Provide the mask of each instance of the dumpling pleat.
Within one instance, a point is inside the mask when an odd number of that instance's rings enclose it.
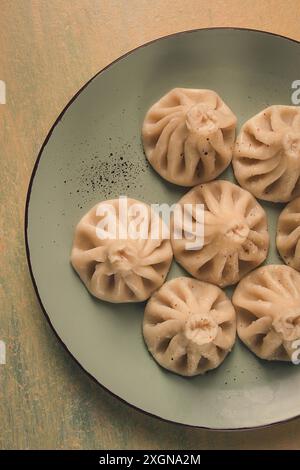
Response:
[[[191,376],[204,373],[208,370],[217,367],[223,360],[234,344],[236,329],[235,311],[231,303],[222,290],[215,286],[186,277],[180,277],[167,282],[154,294],[147,304],[145,311],[143,326],[144,337],[149,350],[159,364],[168,369],[182,375]],[[224,332],[222,324],[218,325],[215,320],[216,316],[224,321]]]

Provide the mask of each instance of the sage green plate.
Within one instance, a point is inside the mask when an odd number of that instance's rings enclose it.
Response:
[[[98,301],[89,294],[69,264],[69,257],[75,225],[87,210],[100,200],[125,195],[148,202],[175,202],[186,190],[167,183],[154,172],[146,162],[141,144],[140,131],[145,112],[152,103],[173,87],[211,88],[217,91],[237,114],[239,126],[252,115],[270,104],[291,104],[292,82],[299,78],[300,62],[300,44],[288,39],[257,31],[222,28],[184,32],[155,41],[137,49],[112,64],[94,77],[75,97],[59,117],[46,139],[35,166],[28,193],[26,213],[26,240],[28,260],[34,284],[41,304],[59,338],[82,367],[106,389],[135,407],[163,419],[194,426],[222,429],[238,429],[267,425],[300,415],[300,369],[292,364],[270,363],[259,360],[237,340],[234,350],[217,370],[190,379],[177,376],[160,368],[148,353],[141,332],[144,303],[116,305]],[[281,207],[270,204],[263,204],[267,211],[272,242],[267,263],[281,263],[275,248],[276,220]],[[169,278],[179,276],[183,272],[174,261]],[[231,168],[220,177],[233,179]]]

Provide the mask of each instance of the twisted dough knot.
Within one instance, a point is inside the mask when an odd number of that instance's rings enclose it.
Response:
[[[216,338],[218,331],[218,325],[211,315],[208,315],[206,312],[201,314],[193,314],[187,321],[185,325],[184,332],[186,338],[199,346],[210,343]]]
[[[214,110],[212,106],[204,103],[198,103],[190,107],[186,115],[186,126],[190,132],[195,133],[202,135],[214,134],[218,131],[219,127],[217,114]]]
[[[109,263],[111,270],[111,274],[120,274],[123,276],[125,276],[131,272],[137,258],[137,253],[135,248],[133,244],[129,245],[128,241],[117,240],[112,242],[107,248],[107,259]]]
[[[293,307],[289,309],[284,313],[283,313],[277,318],[273,322],[273,326],[276,332],[282,335],[282,338],[286,341],[293,341],[300,338],[300,311],[299,307],[294,306],[294,309]]]
[[[225,232],[224,234],[226,238],[227,243],[229,243],[233,245],[241,245],[247,240],[250,230],[249,226],[248,225],[245,220],[240,220],[242,221],[234,221],[230,223],[225,226]]]
[[[300,133],[290,132],[291,133],[284,134],[282,138],[282,145],[287,155],[292,158],[297,158],[297,160],[300,156]]]

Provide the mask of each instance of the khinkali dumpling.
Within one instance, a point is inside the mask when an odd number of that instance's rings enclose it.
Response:
[[[165,239],[161,219],[155,217],[149,206],[133,199],[127,199],[128,209],[120,218],[120,198],[109,201],[105,201],[95,206],[81,219],[76,228],[71,257],[72,264],[89,291],[97,298],[113,302],[134,302],[146,300],[164,281],[169,269],[172,259],[172,250],[168,235]],[[133,221],[138,219],[140,216],[140,224],[136,228],[142,233],[142,220],[146,221],[146,227],[144,224],[144,234],[140,236],[137,229],[138,238],[132,235],[135,231],[130,232],[130,224],[134,228]],[[111,224],[103,227],[105,217],[107,218],[108,209],[115,213],[115,227]],[[156,236],[150,237],[153,224],[158,224],[159,228],[153,232]],[[102,220],[101,232],[99,237],[99,224]],[[124,230],[126,225],[128,236]],[[125,234],[123,237],[122,230]]]
[[[143,332],[145,341],[150,352],[158,363],[163,367],[184,376],[192,376],[204,373],[219,366],[234,345],[236,334],[236,315],[232,304],[221,289],[211,284],[202,282],[186,277],[180,277],[167,282],[151,297],[146,306],[143,324]]]
[[[297,347],[294,341],[300,339],[300,274],[292,268],[284,265],[268,265],[255,270],[244,278],[238,285],[233,296],[233,303],[236,308],[237,316],[237,330],[240,338],[259,358],[271,360],[291,361]]]
[[[286,202],[300,195],[300,108],[295,106],[287,106],[275,105],[267,108],[253,117],[244,124],[237,139],[234,151],[233,164],[235,175],[241,186],[248,190],[258,198],[275,202]]]
[[[175,88],[165,95],[148,110],[144,121],[142,131],[142,136],[145,153],[151,165],[165,179],[178,185],[191,186],[214,179],[228,166],[231,160],[234,141],[235,137],[236,117],[219,96],[213,90],[179,88]]]
[[[263,262],[268,254],[269,240],[266,215],[264,210],[249,192],[228,181],[216,180],[216,181],[196,186],[179,200],[183,213],[189,203],[192,207],[193,225],[192,230],[186,230],[182,222],[186,217],[173,218],[173,227],[171,233],[171,240],[174,254],[177,261],[195,278],[215,284],[221,287],[237,283],[240,278]],[[203,204],[204,212],[204,229],[203,246],[197,249],[197,239],[193,234],[197,233],[197,224],[203,222],[196,213],[196,204]],[[182,234],[181,238],[175,238],[175,232]],[[195,248],[190,248],[194,236]]]
[[[278,219],[276,243],[279,252],[286,264],[300,271],[300,196],[285,206]]]

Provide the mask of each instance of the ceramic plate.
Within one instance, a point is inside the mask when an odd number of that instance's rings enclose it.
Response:
[[[86,211],[99,201],[124,195],[152,203],[175,203],[187,190],[167,183],[150,168],[144,156],[140,136],[141,127],[145,113],[151,104],[173,87],[211,88],[218,92],[238,116],[239,127],[251,116],[270,104],[291,104],[292,82],[299,78],[300,62],[300,44],[288,39],[257,31],[220,28],[180,33],[155,41],[137,49],[118,60],[95,76],[72,100],[59,117],[50,132],[37,159],[29,188],[26,210],[26,240],[28,261],[37,294],[44,311],[62,342],[86,372],[112,393],[139,409],[163,419],[194,426],[221,429],[238,429],[267,425],[300,415],[300,367],[290,364],[270,363],[259,360],[238,341],[232,352],[218,369],[203,376],[187,379],[166,371],[159,367],[148,353],[141,334],[144,303],[116,305],[95,300],[86,290],[69,263],[74,227]],[[268,214],[269,228],[272,241],[267,263],[281,263],[275,248],[275,233],[277,217],[281,208],[279,205],[263,204]],[[181,275],[184,272],[174,262],[168,279]],[[228,169],[221,177],[233,181],[232,170]]]

